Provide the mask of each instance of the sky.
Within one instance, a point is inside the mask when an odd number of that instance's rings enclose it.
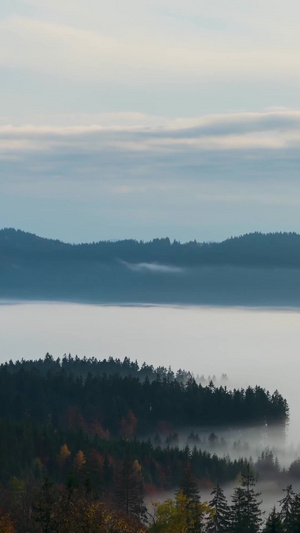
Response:
[[[300,231],[300,34],[299,30],[300,4],[295,0],[184,0],[111,0],[2,0],[0,7],[0,227],[13,227],[70,242],[87,242],[108,239],[135,238],[145,240],[166,236],[179,240],[219,241],[231,236],[254,231]]]

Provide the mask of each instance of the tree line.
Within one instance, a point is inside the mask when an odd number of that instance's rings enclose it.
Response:
[[[203,426],[226,427],[241,427],[260,424],[265,429],[267,423],[279,427],[283,438],[288,418],[288,405],[278,392],[271,394],[259,387],[230,391],[225,387],[215,387],[212,382],[207,386],[198,385],[190,372],[182,370],[175,373],[169,368],[141,365],[126,358],[122,361],[118,359],[99,360],[67,356],[55,359],[48,353],[43,359],[3,363],[0,367],[0,482],[7,484],[12,476],[21,477],[33,473],[37,479],[48,476],[56,482],[66,483],[79,451],[84,456],[87,479],[94,490],[112,490],[119,462],[128,454],[139,462],[145,483],[149,490],[163,489],[169,490],[176,486],[183,471],[190,461],[198,479],[207,479],[213,482],[233,480],[245,466],[244,458],[234,461],[200,449],[196,433],[192,431],[187,445],[183,449],[178,446],[177,432],[191,426],[198,430]],[[269,470],[274,478],[281,472],[274,458],[267,456],[260,461],[260,469]],[[61,457],[64,452],[68,454],[61,470]]]
[[[147,243],[132,240],[73,245],[43,238],[11,229],[0,230],[0,297],[12,299],[90,302],[143,303],[246,305],[265,305],[298,306],[300,299],[300,273],[300,236],[296,234],[251,234],[217,243],[199,243],[195,241],[183,244],[167,239],[156,239]]]
[[[31,478],[23,479],[12,478],[8,487],[0,487],[0,533],[170,533],[298,533],[300,526],[300,494],[294,492],[291,484],[283,492],[283,496],[267,515],[261,511],[261,494],[256,490],[255,479],[248,465],[234,489],[229,501],[219,483],[213,488],[209,501],[201,501],[201,496],[197,482],[190,465],[186,468],[174,496],[166,500],[145,506],[142,478],[138,462],[125,459],[119,468],[114,491],[110,498],[93,492],[84,477],[84,458],[79,454],[74,470],[78,478],[70,478],[66,485],[56,484],[46,478],[42,483]]]
[[[300,235],[294,232],[281,232],[264,234],[257,232],[227,239],[220,243],[191,241],[186,243],[181,243],[175,240],[171,242],[169,238],[157,238],[147,242],[131,239],[115,241],[106,241],[78,244],[69,244],[57,240],[42,238],[35,235],[11,228],[0,229],[0,251],[5,263],[11,259],[23,261],[47,261],[52,260],[88,262],[110,262],[120,260],[131,263],[156,262],[173,265],[189,266],[214,265],[227,264],[239,266],[288,267],[296,267],[300,265]]]
[[[113,360],[98,363],[93,359],[79,362],[78,358],[65,357],[61,360],[55,360],[48,353],[44,360],[11,362],[0,365],[0,419],[20,422],[26,416],[36,423],[44,426],[50,418],[55,427],[63,429],[81,429],[90,434],[104,434],[116,437],[132,438],[159,431],[163,428],[176,429],[188,426],[199,428],[206,426],[222,426],[280,425],[284,428],[288,421],[289,411],[286,400],[276,391],[272,394],[259,386],[240,389],[228,390],[226,386],[215,387],[212,381],[207,387],[200,384],[191,376],[185,381],[180,373],[178,380],[170,370],[160,368],[155,371],[143,365],[140,370],[136,362],[132,365],[128,359],[122,362]],[[109,364],[113,370],[107,371]]]

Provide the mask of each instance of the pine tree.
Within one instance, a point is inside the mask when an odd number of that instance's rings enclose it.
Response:
[[[264,533],[284,533],[284,530],[282,522],[280,517],[280,513],[277,512],[275,507],[274,507],[267,519],[263,532]]]
[[[230,516],[229,507],[226,498],[222,489],[218,483],[214,489],[211,494],[213,496],[209,504],[213,512],[212,516],[209,520],[207,524],[206,531],[208,533],[228,533],[230,530]]]
[[[230,533],[259,533],[262,521],[262,513],[259,507],[260,507],[261,502],[257,500],[261,493],[255,493],[254,488],[255,484],[253,475],[250,472],[250,470],[248,466],[247,474],[242,476],[241,486],[235,489],[232,499],[233,504],[231,508],[231,520]]]
[[[291,533],[292,521],[293,507],[295,499],[295,494],[292,489],[292,485],[288,485],[283,491],[287,494],[279,501],[281,508],[280,515],[283,525],[284,532]]]

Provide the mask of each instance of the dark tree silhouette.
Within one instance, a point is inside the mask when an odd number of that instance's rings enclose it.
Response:
[[[259,533],[262,521],[262,514],[260,507],[261,502],[257,499],[261,494],[254,491],[255,483],[254,478],[250,471],[250,468],[248,467],[246,475],[242,475],[241,486],[236,488],[233,495],[232,500],[233,503],[231,509],[231,526],[230,533]]]
[[[206,530],[207,533],[229,533],[230,529],[230,511],[224,492],[218,483],[211,493],[212,497],[208,505],[212,508],[213,513],[212,517],[209,519]]]
[[[263,533],[284,533],[284,529],[280,515],[280,513],[276,511],[276,508],[274,507],[267,519],[265,526],[263,530]]]
[[[184,471],[179,490],[177,491],[177,495],[181,493],[186,499],[186,506],[188,510],[188,514],[187,533],[201,533],[203,530],[202,526],[203,512],[197,504],[201,503],[200,502],[200,493],[197,480],[193,474],[191,470],[190,463]]]
[[[295,498],[295,494],[293,491],[292,485],[288,485],[283,491],[285,492],[285,496],[279,501],[281,509],[280,511],[280,515],[284,528],[284,532],[291,533],[290,529],[292,525],[292,519],[293,509]]]

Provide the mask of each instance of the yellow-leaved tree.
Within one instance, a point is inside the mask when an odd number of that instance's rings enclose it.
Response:
[[[189,498],[181,491],[176,494],[175,499],[169,499],[162,503],[156,503],[153,523],[148,530],[152,533],[200,533],[204,531],[203,520],[206,515],[211,513],[211,509],[207,503],[200,503]]]

